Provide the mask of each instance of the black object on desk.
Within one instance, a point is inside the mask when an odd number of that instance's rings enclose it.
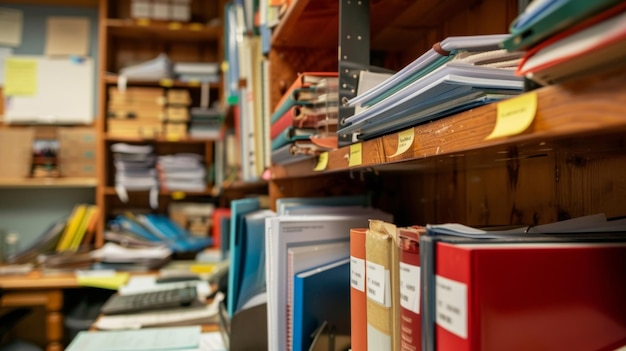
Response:
[[[112,295],[103,306],[101,312],[106,315],[116,314],[133,313],[149,310],[181,307],[190,305],[198,299],[196,286],[192,285],[178,288],[141,293],[129,295]]]

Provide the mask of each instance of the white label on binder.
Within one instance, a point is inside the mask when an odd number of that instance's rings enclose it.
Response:
[[[456,335],[467,340],[468,328],[467,311],[468,307],[467,300],[467,285],[462,283],[439,276],[436,276],[436,324]]]
[[[351,283],[351,287],[363,292],[365,291],[365,260],[351,256],[350,259]]]
[[[366,261],[366,288],[367,297],[386,307],[391,307],[390,290],[390,274],[388,270],[385,270],[384,266],[368,261]]]
[[[420,313],[420,267],[401,262],[400,263],[400,290],[401,306],[406,309],[418,314]]]

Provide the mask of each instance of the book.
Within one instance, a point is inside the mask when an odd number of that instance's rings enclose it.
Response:
[[[228,288],[226,300],[228,313],[231,318],[236,310],[240,292],[241,282],[242,267],[240,263],[245,248],[241,245],[242,241],[243,230],[245,215],[261,209],[262,207],[260,199],[256,197],[232,200],[230,207],[231,211],[230,224],[230,228],[229,258],[232,263],[229,268],[228,275]]]
[[[381,211],[367,208],[358,213],[330,215],[280,215],[277,205],[278,216],[267,219],[266,224],[266,260],[268,309],[268,345],[270,350],[286,350],[287,336],[286,318],[287,272],[288,248],[309,244],[322,244],[332,242],[349,241],[349,228],[366,226],[368,218],[379,218],[390,220],[392,216]]]
[[[294,278],[297,273],[321,266],[330,262],[335,262],[349,257],[349,242],[340,242],[317,245],[307,245],[290,248],[288,249],[287,286],[287,350],[292,350],[294,342],[293,335],[294,324],[296,323],[294,316]]]
[[[557,33],[566,29],[575,24],[620,2],[619,0],[575,1],[577,0],[548,0],[546,1],[536,1],[536,4],[530,5],[511,23],[510,30],[511,34],[501,42],[501,47],[511,51],[520,51],[529,49]]]
[[[622,279],[626,273],[625,261],[626,243],[577,243],[564,241],[559,243],[521,243],[474,243],[460,244],[437,242],[435,249],[435,288],[436,318],[435,337],[437,349],[450,350],[502,350],[522,346],[527,349],[553,349],[586,350],[614,349],[626,343],[626,303],[623,297],[626,293],[626,282]]]
[[[350,228],[350,281],[351,287],[350,298],[351,320],[351,347],[353,351],[367,351],[367,301],[365,289],[366,276],[365,261],[366,257],[365,246],[365,239],[367,228]]]
[[[399,320],[400,328],[400,350],[414,350],[418,351],[422,349],[421,333],[422,325],[420,308],[421,302],[421,279],[419,249],[419,239],[420,235],[425,234],[425,228],[416,226],[412,227],[403,227],[397,228],[398,232],[399,260],[399,278],[400,306],[400,316]]]
[[[312,343],[311,335],[324,322],[333,329],[335,334],[344,335],[350,335],[350,258],[342,260],[328,264],[296,274],[294,284],[294,317],[293,324],[294,328],[293,339],[293,351],[308,351]]]
[[[296,103],[294,92],[298,89],[308,87],[318,83],[323,79],[331,77],[338,77],[338,72],[327,71],[327,72],[322,71],[320,72],[304,72],[298,73],[297,77],[283,95],[272,111],[271,119],[271,125],[290,108],[292,106]]]
[[[369,350],[398,350],[399,341],[397,335],[398,315],[394,310],[399,311],[399,298],[396,297],[399,284],[395,284],[400,275],[397,268],[398,252],[396,240],[396,226],[391,223],[376,219],[370,220],[365,242],[366,248],[366,277],[367,319],[367,346]]]
[[[311,136],[316,134],[318,130],[311,128],[301,128],[289,127],[281,132],[275,139],[271,140],[271,150],[273,151],[278,149],[297,140],[307,140],[311,138]]]
[[[626,51],[621,47],[626,36],[626,4],[622,3],[575,25],[551,37],[528,50],[518,67],[516,74],[527,77],[543,85],[558,83],[572,77],[598,70],[606,66],[610,66],[621,61],[626,55]]]
[[[82,221],[84,216],[87,209],[87,205],[83,204],[79,204],[74,207],[59,241],[57,245],[56,250],[58,252],[69,250],[72,242]]]
[[[241,249],[240,259],[237,261],[231,260],[231,266],[236,265],[240,267],[240,276],[234,278],[239,280],[238,284],[240,287],[236,305],[235,311],[242,309],[247,302],[259,294],[265,293],[266,289],[265,254],[265,219],[276,215],[274,212],[268,209],[261,209],[247,214],[243,218],[243,226],[240,234],[239,245]]]

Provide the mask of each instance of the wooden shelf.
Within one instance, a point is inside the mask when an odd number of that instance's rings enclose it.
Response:
[[[0,177],[0,188],[88,188],[97,186],[97,178],[15,178],[1,179]]]
[[[190,138],[191,137],[170,139],[164,137],[150,138],[138,138],[124,137],[120,137],[105,135],[104,140],[110,142],[128,142],[137,143],[141,142],[146,143],[169,143],[186,144],[204,144],[208,142],[213,142],[218,140],[216,139]]]
[[[401,0],[385,0],[387,1],[371,2],[370,6],[371,48],[376,50],[381,49],[389,51],[406,50],[406,37],[416,37],[416,34],[438,26],[453,13],[459,13],[479,2],[479,0],[466,1],[462,0],[450,0],[409,2]],[[293,2],[277,26],[272,37],[272,48],[291,47],[302,47],[313,48],[318,47],[337,48],[339,28],[339,2],[334,0],[299,0]]]
[[[213,192],[211,188],[206,188],[205,190],[200,192],[182,191],[167,191],[159,190],[159,196],[163,196],[175,198],[182,196],[184,197],[189,196],[212,196]],[[104,193],[105,195],[109,196],[113,195],[117,196],[117,194],[114,187],[106,187]],[[140,193],[142,192],[147,194],[148,190],[135,191],[129,190],[129,193]]]
[[[169,88],[173,87],[178,88],[201,88],[201,83],[194,81],[187,82],[179,81],[171,79],[163,79],[158,81],[138,80],[131,80],[127,81],[127,85],[136,85],[154,87],[162,87]],[[118,75],[107,75],[104,79],[105,84],[113,85],[118,83]],[[210,89],[217,89],[221,88],[221,83],[210,83],[209,86]]]
[[[106,19],[106,27],[110,35],[128,38],[136,38],[142,40],[162,40],[192,42],[215,41],[221,40],[222,30],[221,26],[208,26],[203,24],[197,23],[167,22],[144,20],[120,19]]]
[[[414,138],[411,148],[397,155],[400,132],[394,133],[332,151],[328,154],[328,162],[323,171],[315,171],[316,161],[308,160],[283,166],[279,165],[272,166],[272,179],[300,177],[332,172],[371,168],[384,168],[395,169],[402,168],[401,162],[414,161],[430,161],[438,157],[453,157],[489,148],[526,145],[541,147],[546,143],[556,140],[578,138],[582,136],[603,134],[620,136],[626,129],[626,87],[623,83],[626,76],[626,68],[622,68],[596,76],[584,78],[561,85],[545,87],[530,93],[537,95],[537,110],[532,125],[523,133],[513,136],[490,140],[485,140],[495,127],[497,103],[488,105],[414,127],[412,133]],[[361,162],[349,167],[349,157],[351,149],[355,145],[361,145]]]
[[[97,7],[100,0],[4,0],[3,3],[12,4],[30,5],[49,6],[60,6],[83,7]]]

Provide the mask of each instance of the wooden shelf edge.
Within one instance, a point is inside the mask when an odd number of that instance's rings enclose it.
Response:
[[[169,88],[173,87],[180,88],[196,88],[200,89],[203,83],[197,82],[187,82],[179,81],[171,79],[164,79],[156,81],[138,80],[131,80],[127,81],[127,85],[136,85],[149,86]],[[106,75],[103,79],[104,83],[110,85],[118,83],[118,76],[114,75]],[[220,89],[222,85],[221,81],[216,83],[209,83],[209,89]]]
[[[104,136],[104,140],[111,142],[127,142],[140,143],[138,142],[147,143],[176,143],[199,144],[203,144],[209,142],[215,142],[219,139],[190,138],[189,137],[183,138],[169,139],[164,137],[150,138],[128,137],[121,137],[113,136],[106,134]]]
[[[528,129],[517,135],[489,140],[484,140],[493,131],[497,117],[497,103],[491,104],[413,127],[413,144],[409,149],[396,155],[400,131],[360,143],[361,149],[362,161],[353,166],[349,166],[350,145],[329,152],[327,165],[322,171],[315,171],[317,162],[308,160],[287,165],[274,165],[271,172],[273,181],[287,178],[319,175],[326,173],[383,166],[395,163],[419,160],[433,157],[458,154],[490,147],[512,145],[523,143],[540,143],[555,139],[599,133],[618,133],[626,130],[626,104],[626,86],[622,83],[626,77],[626,69],[622,67],[615,71],[571,81],[562,85],[548,86],[526,94],[537,94],[537,109],[534,120]]]
[[[164,35],[167,37],[184,37],[195,40],[204,40],[209,39],[216,40],[220,38],[222,34],[222,29],[220,25],[206,25],[201,23],[189,22],[165,21],[161,21],[142,19],[120,19],[108,18],[104,23],[111,35],[124,35],[129,32],[140,32],[146,34],[150,33]]]
[[[199,192],[195,191],[167,191],[159,190],[159,196],[169,196],[173,197],[184,196],[212,196],[213,192],[211,187],[207,187],[204,191]],[[104,195],[112,196],[113,195],[118,196],[114,187],[106,187],[104,190]],[[129,189],[128,193],[147,193],[149,190],[138,190],[134,191]]]
[[[0,188],[95,188],[98,182],[96,178],[80,178],[68,177],[66,178],[8,178],[4,179],[0,178]]]

